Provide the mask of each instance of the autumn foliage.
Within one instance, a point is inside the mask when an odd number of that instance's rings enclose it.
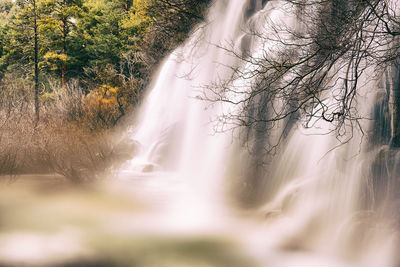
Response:
[[[73,181],[84,181],[96,178],[98,172],[102,172],[117,162],[123,146],[125,158],[135,149],[129,145],[120,145],[113,133],[117,127],[126,127],[123,122],[134,112],[155,69],[164,56],[182,42],[189,33],[193,25],[201,20],[209,0],[59,0],[0,0],[0,174],[13,174],[40,172],[56,172]],[[36,108],[40,109],[40,119],[33,115]]]
[[[107,127],[115,125],[123,116],[132,110],[136,99],[138,98],[138,94],[137,90],[129,88],[107,85],[101,85],[92,91],[84,97],[83,101],[87,123],[91,124],[94,128],[93,122],[98,122],[103,127]]]

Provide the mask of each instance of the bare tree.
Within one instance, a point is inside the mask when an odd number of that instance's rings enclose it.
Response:
[[[194,24],[195,24],[204,19],[204,14],[208,5],[211,1],[209,0],[150,0],[147,8],[147,12],[153,22],[145,41],[147,47],[146,54],[151,65],[157,62],[169,52],[173,50],[176,46],[184,41]]]
[[[255,129],[260,128],[264,131],[280,120],[290,124],[291,119],[301,120],[303,126],[310,127],[320,120],[330,122],[338,137],[351,136],[348,131],[360,126],[359,121],[361,117],[356,105],[359,88],[364,85],[361,77],[372,67],[375,74],[380,73],[395,62],[399,55],[400,20],[396,1],[376,0],[286,0],[284,6],[279,7],[286,16],[293,19],[285,23],[266,17],[263,25],[251,28],[248,33],[259,52],[250,54],[246,51],[239,51],[231,47],[220,47],[241,61],[238,67],[232,67],[232,75],[228,80],[219,81],[207,88],[212,90],[205,93],[204,98],[211,101],[224,102],[241,106],[240,108],[221,116],[218,120],[226,127],[247,126]],[[395,127],[400,128],[397,121]]]

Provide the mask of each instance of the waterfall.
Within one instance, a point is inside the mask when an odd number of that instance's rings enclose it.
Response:
[[[279,1],[216,0],[211,6],[205,22],[194,29],[190,38],[164,61],[155,77],[134,124],[127,134],[138,146],[137,154],[117,171],[117,175],[121,180],[143,184],[153,193],[165,194],[162,199],[166,206],[160,214],[155,215],[159,223],[171,231],[191,231],[211,227],[233,231],[259,256],[266,266],[395,266],[394,253],[397,241],[388,215],[392,208],[380,213],[373,209],[378,207],[384,209],[387,203],[374,193],[381,172],[373,170],[380,154],[387,158],[389,154],[371,143],[361,132],[351,132],[352,138],[343,143],[337,140],[329,122],[316,121],[311,128],[302,128],[293,117],[289,128],[277,123],[272,125],[261,124],[256,127],[233,131],[227,130],[223,115],[241,112],[240,105],[202,100],[213,97],[208,85],[231,77],[235,68],[252,69],[251,64],[245,65],[228,51],[236,51],[256,57],[267,50],[275,49],[272,43],[260,43],[249,32],[262,29],[271,20],[298,29],[302,27],[296,20],[296,14],[289,15],[279,7],[285,5]],[[377,115],[380,107],[374,106],[382,91],[378,91],[379,83],[369,78],[375,70],[368,67],[360,79],[361,87],[358,100],[359,112],[365,118],[371,117],[374,109]],[[233,81],[234,88],[246,88],[255,81],[248,77]],[[279,146],[272,156],[263,149],[270,143],[275,144],[279,138]],[[374,126],[368,119],[362,122],[363,129],[370,129]],[[234,100],[240,100],[243,95],[231,92],[226,93]],[[248,107],[248,112],[259,112],[253,108]],[[391,166],[392,174],[395,167],[394,162]],[[277,100],[276,106],[284,105]],[[263,98],[254,100],[263,103]]]

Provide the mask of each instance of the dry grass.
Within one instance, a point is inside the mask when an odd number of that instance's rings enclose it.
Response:
[[[134,146],[127,143],[121,146],[120,141],[116,142],[115,131],[99,128],[95,131],[84,123],[88,120],[86,116],[82,92],[78,86],[71,84],[67,90],[59,89],[53,89],[51,94],[42,94],[40,120],[37,124],[34,120],[34,110],[31,95],[27,94],[23,97],[15,94],[16,90],[2,90],[2,100],[0,104],[0,174],[14,175],[26,173],[57,173],[62,175],[72,182],[90,181],[97,179],[119,161],[127,159],[134,150]],[[7,91],[9,95],[4,95]]]

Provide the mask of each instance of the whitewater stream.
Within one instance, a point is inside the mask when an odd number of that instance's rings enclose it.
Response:
[[[287,28],[298,28],[296,13],[289,13],[282,1],[216,0],[211,4],[205,21],[196,27],[188,40],[165,59],[154,77],[145,99],[130,128],[122,137],[135,144],[135,156],[113,171],[112,182],[106,182],[94,188],[54,191],[43,188],[28,191],[23,188],[13,193],[3,192],[0,203],[9,201],[10,205],[0,204],[3,231],[0,235],[0,266],[184,266],[343,267],[398,267],[398,205],[386,186],[381,188],[388,197],[383,199],[373,192],[377,180],[395,176],[395,163],[389,166],[385,177],[373,168],[378,157],[386,157],[391,152],[379,146],[373,147],[360,131],[351,132],[352,138],[343,143],[337,139],[328,122],[316,121],[313,127],[305,129],[300,124],[292,127],[284,133],[280,123],[260,134],[249,130],[245,135],[243,129],[232,130],[224,115],[240,112],[240,104],[203,100],[214,96],[210,86],[230,77],[234,68],[252,69],[251,64],[245,64],[230,51],[257,56],[277,45],[259,41],[249,33],[253,30],[268,29],[266,25],[272,21]],[[377,97],[384,88],[381,81],[369,80],[370,68],[361,79],[362,88],[359,94],[359,112],[367,118],[372,117]],[[252,80],[239,78],[231,82],[232,88],[247,88]],[[239,103],[243,95],[232,92],[227,92],[234,101]],[[373,120],[362,121],[363,129],[373,128]],[[273,154],[265,149],[269,144],[278,144]]]

